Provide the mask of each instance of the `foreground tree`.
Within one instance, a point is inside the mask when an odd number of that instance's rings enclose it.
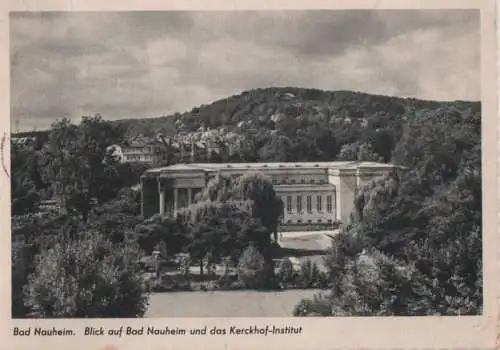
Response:
[[[28,276],[33,273],[36,266],[36,261],[35,257],[42,252],[53,247],[56,243],[68,240],[75,236],[82,226],[82,222],[64,214],[53,213],[31,214],[12,216],[11,221],[12,259],[12,316],[18,318],[26,316],[29,311],[26,307],[23,298],[23,289],[28,282]]]
[[[25,291],[24,301],[30,312],[31,317],[51,318],[72,317],[141,317],[145,313],[148,299],[145,293],[142,279],[140,273],[139,262],[140,254],[136,246],[130,243],[114,244],[99,234],[90,232],[82,235],[81,240],[74,240],[58,243],[50,249],[41,252],[38,256],[35,270],[30,276]]]

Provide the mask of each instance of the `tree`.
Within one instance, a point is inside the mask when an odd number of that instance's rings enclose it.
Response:
[[[62,200],[63,207],[69,212],[80,214],[83,220],[87,220],[94,201],[103,202],[115,196],[118,190],[114,185],[115,174],[113,167],[115,162],[107,148],[114,143],[117,135],[110,123],[103,121],[101,117],[98,115],[93,117],[83,117],[80,125],[72,125],[68,119],[64,119],[53,124],[48,142],[43,152],[44,168],[44,178],[46,182],[51,183],[57,196]]]
[[[137,241],[140,246],[147,254],[151,254],[155,247],[163,242],[167,248],[169,254],[173,254],[180,253],[189,242],[187,230],[187,225],[171,217],[167,217],[159,215],[156,215],[135,226],[134,231]]]
[[[238,178],[233,188],[232,196],[235,200],[246,201],[250,201],[252,216],[259,219],[268,230],[269,234],[273,233],[275,242],[278,240],[277,234],[280,221],[283,214],[283,204],[280,198],[277,196],[272,183],[269,178],[258,172],[247,173]]]
[[[192,258],[200,262],[200,274],[203,275],[203,259],[210,255],[211,260],[218,261],[220,258],[228,256],[235,260],[239,257],[244,248],[251,242],[255,242],[259,244],[268,237],[267,232],[258,219],[252,217],[248,207],[248,203],[231,201],[221,202],[202,201],[191,206],[188,210],[189,243],[187,248]]]
[[[241,256],[238,263],[238,277],[240,281],[245,287],[259,289],[264,288],[269,276],[269,268],[265,259],[259,251],[258,248],[251,244],[245,250]]]
[[[130,189],[124,189],[119,192],[118,198],[105,203],[96,205],[89,217],[90,219],[85,227],[98,230],[114,243],[122,242],[135,236],[135,227],[141,222],[140,211],[140,193]]]
[[[215,202],[224,202],[230,200],[232,195],[231,193],[233,185],[231,178],[225,176],[220,173],[218,173],[215,178],[210,181],[200,196],[200,200],[205,200]]]
[[[359,147],[357,143],[353,143],[355,144],[345,144],[342,146],[337,159],[341,161],[357,161],[358,159],[358,149]]]
[[[37,264],[34,272],[30,277],[25,290],[25,302],[30,310],[30,316],[47,318],[74,317],[140,317],[146,312],[147,300],[139,267],[140,254],[136,246],[129,244],[115,244],[96,233],[90,232],[82,235],[82,239],[57,243],[54,247],[42,252],[37,258]]]
[[[12,215],[23,215],[37,210],[40,199],[39,191],[43,189],[45,185],[41,180],[39,172],[38,159],[38,151],[30,149],[26,150],[19,148],[16,144],[11,143],[11,201]]]
[[[236,179],[232,179],[219,174],[210,182],[205,190],[201,195],[200,200],[216,202],[224,202],[231,201],[243,203],[249,208],[252,217],[259,219],[262,224],[268,231],[268,236],[273,232],[275,241],[277,241],[277,234],[278,228],[283,212],[283,204],[280,198],[277,196],[271,181],[261,173],[257,172],[248,172]],[[267,238],[266,240],[259,243],[261,249],[270,244],[270,239]]]
[[[394,172],[389,177],[367,184],[356,196],[350,222],[334,240],[333,245],[327,256],[331,292],[327,299],[331,315],[476,315],[482,313],[482,201],[481,178],[481,137],[477,122],[477,115],[471,116],[472,110],[460,111],[454,108],[448,109],[422,110],[411,117],[402,129],[402,135],[393,152],[393,161],[408,168]],[[324,310],[325,298],[315,301],[303,301],[300,305]]]
[[[374,161],[376,162],[383,161],[382,157],[375,153],[371,145],[367,143],[354,142],[356,143],[343,145],[338,156],[338,160],[345,161]]]
[[[291,161],[293,158],[292,147],[292,143],[289,138],[285,136],[275,135],[271,135],[268,141],[259,151],[259,161],[277,161],[282,162]]]

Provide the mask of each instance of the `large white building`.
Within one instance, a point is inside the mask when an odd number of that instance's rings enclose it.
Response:
[[[281,197],[284,205],[283,224],[308,224],[346,222],[353,207],[354,197],[356,189],[377,177],[385,176],[394,169],[394,165],[369,162],[295,162],[293,163],[241,163],[217,164],[213,163],[201,164],[180,164],[149,170],[144,173],[141,179],[142,197],[142,215],[148,217],[159,213],[163,215],[175,213],[180,209],[188,206],[195,201],[196,195],[204,189],[212,178],[219,174],[231,177],[237,177],[249,171],[258,171],[269,177],[273,183],[277,195]]]

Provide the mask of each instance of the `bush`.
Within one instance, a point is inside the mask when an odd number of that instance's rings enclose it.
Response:
[[[279,267],[278,274],[279,281],[285,284],[293,283],[294,279],[296,278],[296,274],[293,268],[293,265],[289,258],[284,258]]]
[[[297,307],[298,309],[316,310],[328,304],[331,316],[388,316],[415,315],[416,313],[408,309],[409,299],[415,286],[413,282],[416,278],[415,271],[411,265],[403,265],[374,249],[366,251],[347,261],[344,266],[344,272],[336,281],[336,285],[328,299],[318,299],[301,303]],[[414,300],[419,303],[424,302],[424,298],[421,296]],[[300,315],[304,316],[304,311],[297,311]],[[395,290],[401,292],[396,295]]]
[[[151,292],[161,292],[182,291],[191,291],[192,287],[190,281],[185,278],[185,276],[179,275],[163,275],[160,280],[155,280],[151,287]]]
[[[364,316],[373,315],[377,316],[412,315],[413,313],[408,310],[408,298],[412,293],[412,281],[415,277],[414,270],[411,265],[402,265],[375,249],[370,249],[357,256],[345,265],[346,272],[340,282],[339,289],[342,292],[332,297],[332,311],[335,316]],[[398,295],[393,291],[399,291]]]
[[[30,317],[141,317],[145,313],[148,300],[139,266],[139,250],[135,245],[125,244],[113,244],[100,234],[91,233],[80,239],[57,244],[50,249],[44,251],[36,257],[37,261],[35,271],[29,276],[29,280],[25,290],[25,304],[30,310]]]
[[[297,317],[314,316],[332,316],[332,311],[331,304],[329,299],[320,294],[314,296],[312,300],[310,299],[302,299],[295,307],[293,311],[293,316]]]
[[[301,268],[298,277],[298,283],[301,288],[324,288],[327,283],[327,279],[324,273],[321,272],[317,264],[312,262],[308,259],[301,264]]]
[[[240,257],[237,269],[238,273],[238,278],[244,287],[258,289],[264,287],[269,276],[269,269],[263,256],[254,245],[248,246]]]

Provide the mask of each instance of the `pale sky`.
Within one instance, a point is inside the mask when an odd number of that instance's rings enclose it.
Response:
[[[480,100],[480,32],[478,11],[454,10],[413,10],[345,11],[215,12],[15,13],[11,13],[11,94],[12,118],[19,119],[19,130],[46,129],[54,120],[67,116],[76,121],[83,115],[98,113],[109,119],[152,117],[187,111],[194,107],[236,94],[248,89],[276,86],[292,86],[330,90],[354,90],[370,93],[438,100]]]

